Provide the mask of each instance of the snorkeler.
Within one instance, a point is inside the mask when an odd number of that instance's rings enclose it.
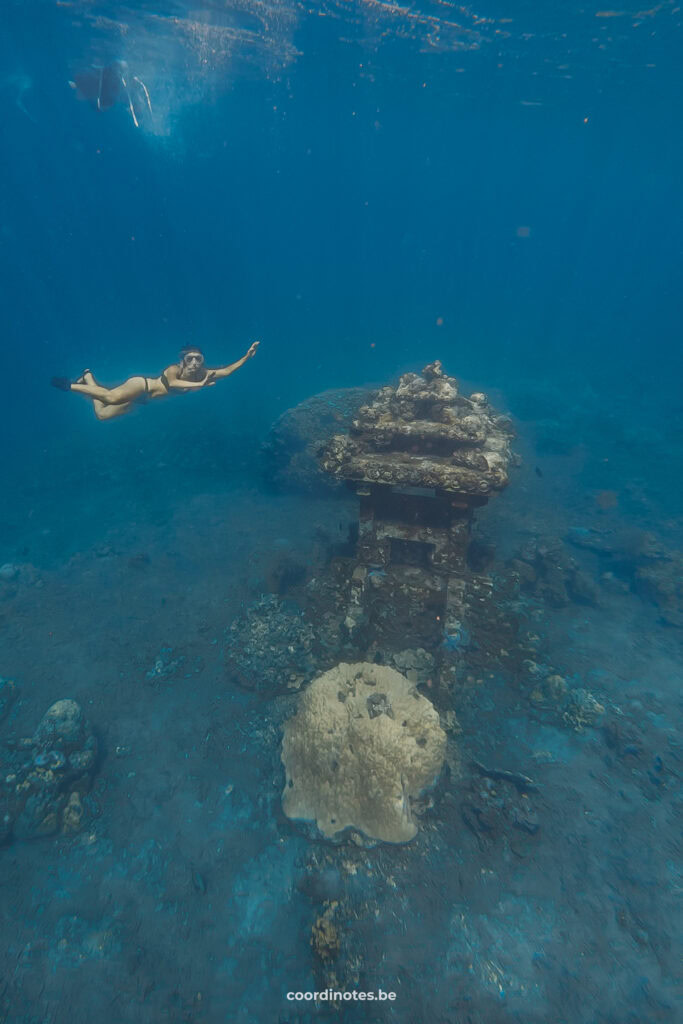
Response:
[[[148,115],[153,119],[153,114],[149,92],[143,81],[137,75],[129,76],[128,64],[121,59],[105,66],[94,66],[77,73],[69,84],[76,92],[79,99],[85,100],[96,110],[101,112],[109,109],[121,101],[127,108],[136,127],[140,127],[140,121]]]
[[[172,393],[181,393],[194,389],[215,385],[216,381],[229,376],[241,367],[254,356],[260,343],[256,340],[242,358],[227,366],[209,369],[204,366],[204,355],[198,347],[192,346],[181,350],[181,361],[168,367],[157,377],[132,376],[120,385],[111,389],[98,385],[92,373],[88,368],[75,382],[65,378],[52,377],[51,384],[62,391],[73,391],[84,395],[92,400],[96,417],[101,421],[126,414],[133,405],[144,403],[150,400],[163,398]]]

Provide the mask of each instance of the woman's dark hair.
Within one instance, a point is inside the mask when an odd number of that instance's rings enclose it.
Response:
[[[204,354],[199,347],[194,345],[193,345],[183,347],[180,351],[181,358],[183,358],[188,354],[192,352],[196,352],[204,358]]]

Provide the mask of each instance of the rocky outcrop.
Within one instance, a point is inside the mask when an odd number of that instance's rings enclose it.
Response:
[[[564,607],[573,602],[593,606],[599,604],[599,587],[568,553],[561,541],[555,539],[549,540],[536,538],[524,544],[515,558],[511,559],[508,565],[519,581],[520,586],[523,591],[530,593],[554,607]]]
[[[305,493],[328,492],[336,486],[334,481],[320,471],[317,460],[317,449],[329,440],[334,433],[348,429],[359,408],[374,393],[365,388],[350,388],[325,391],[309,398],[282,414],[271,428],[262,448],[263,473],[266,483],[276,491],[296,491]]]
[[[83,815],[82,799],[89,791],[97,757],[97,741],[77,701],[67,699],[58,701],[49,708],[32,737],[23,738],[9,744],[10,752],[2,754],[2,779],[0,783],[0,839],[32,839],[62,831],[67,833],[77,831]]]

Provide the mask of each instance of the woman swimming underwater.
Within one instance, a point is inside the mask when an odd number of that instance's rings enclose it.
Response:
[[[52,377],[51,384],[62,391],[73,391],[84,395],[92,400],[97,419],[104,420],[123,415],[134,405],[161,398],[173,393],[178,393],[214,385],[218,379],[230,376],[254,356],[259,345],[256,340],[242,358],[230,365],[211,369],[205,368],[203,352],[195,346],[182,349],[180,362],[167,367],[158,377],[133,376],[120,385],[110,389],[97,384],[91,370],[86,370],[75,382],[65,378]]]

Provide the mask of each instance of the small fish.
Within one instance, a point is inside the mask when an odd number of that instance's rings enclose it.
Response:
[[[539,478],[543,478],[543,473],[540,468],[537,465],[535,468],[535,473]]]
[[[522,791],[526,790],[535,791],[539,789],[538,785],[534,783],[532,779],[522,773],[501,769],[488,768],[479,761],[473,760],[472,765],[481,774],[495,780],[508,782],[515,786],[518,790]]]
[[[193,865],[191,865],[191,876],[193,885],[196,891],[203,895],[207,892],[207,883],[203,874]]]
[[[596,493],[595,498],[595,503],[601,511],[606,511],[617,507],[619,503],[619,497],[616,491],[612,490],[601,490]]]

